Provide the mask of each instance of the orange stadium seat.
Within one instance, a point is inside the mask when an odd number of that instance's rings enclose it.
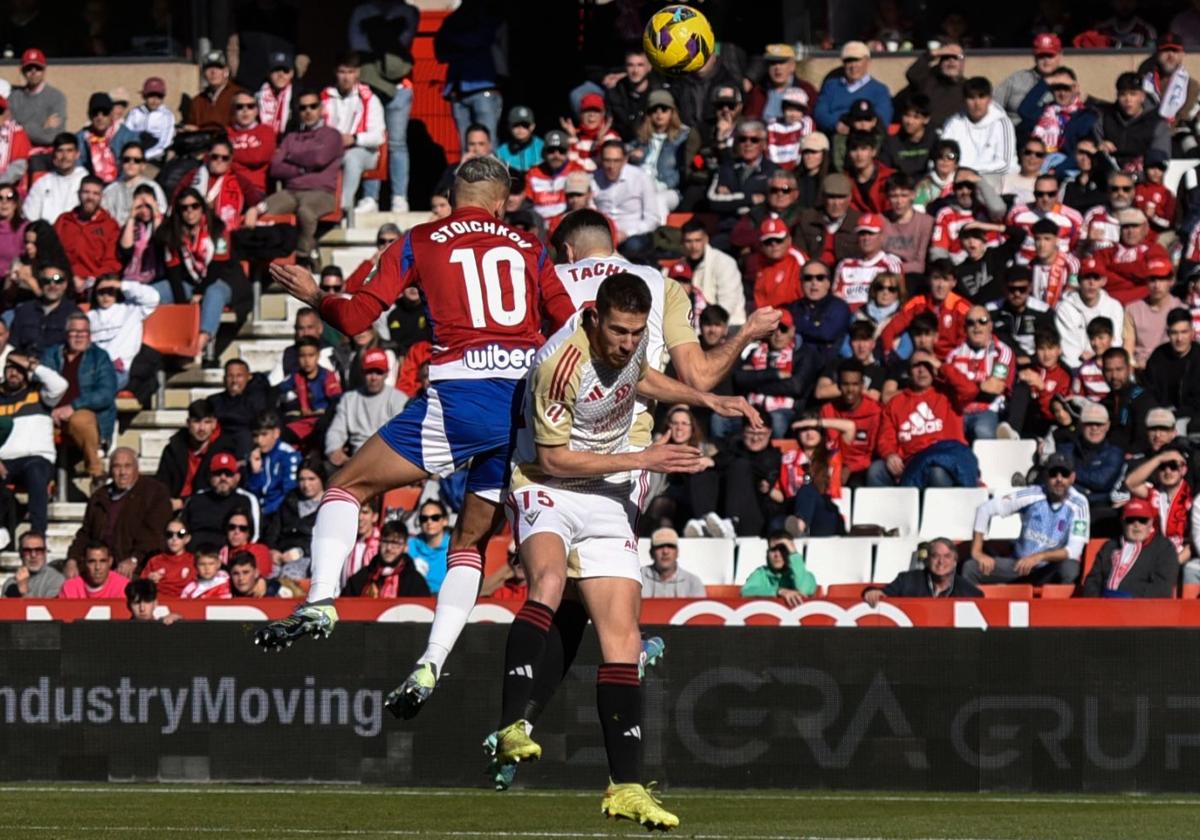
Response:
[[[423,488],[421,484],[392,489],[383,496],[383,506],[385,515],[390,511],[413,511],[420,497]]]
[[[874,587],[870,584],[853,583],[851,584],[837,584],[831,585],[825,588],[825,597],[832,599],[860,599],[865,591],[870,588],[879,588]]]
[[[985,598],[1005,600],[1032,600],[1034,596],[1034,586],[1027,584],[985,584],[978,587],[983,591]]]
[[[378,164],[371,169],[363,172],[362,177],[363,181],[371,180],[382,181],[388,180],[389,168],[389,156],[387,136],[385,131],[384,140],[378,151]]]
[[[705,589],[707,597],[712,598],[736,598],[741,597],[741,587],[733,584],[717,584],[715,585],[706,585]]]
[[[1103,538],[1093,538],[1089,542],[1085,550],[1079,581],[1080,587],[1086,578],[1094,564],[1100,549],[1107,540]]]
[[[1045,584],[1038,588],[1037,597],[1044,599],[1067,599],[1073,597],[1076,589],[1075,584]]]
[[[791,451],[797,449],[799,444],[797,440],[784,438],[786,439],[773,439],[770,444],[782,453]]]
[[[195,303],[159,305],[145,321],[143,329],[143,342],[162,354],[184,357],[195,357],[200,351],[199,341],[200,323],[200,306]]]
[[[507,563],[508,546],[511,541],[511,536],[495,536],[490,539],[485,550],[484,565],[484,576],[491,574]]]
[[[1187,584],[1183,584],[1180,588],[1180,598],[1185,599],[1194,600],[1200,598],[1200,584],[1191,583]]]

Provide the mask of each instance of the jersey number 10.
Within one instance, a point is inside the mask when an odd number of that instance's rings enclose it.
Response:
[[[472,248],[457,248],[450,253],[449,262],[460,266],[463,273],[471,319],[473,327],[480,329],[493,325],[512,327],[522,323],[526,316],[526,289],[525,285],[526,263],[524,256],[515,248],[504,246],[489,249],[480,257]],[[503,264],[507,266],[511,289],[512,309],[505,309],[501,281],[501,268]]]

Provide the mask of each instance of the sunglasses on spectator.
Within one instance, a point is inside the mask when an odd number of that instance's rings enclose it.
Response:
[[[1132,185],[1127,186],[1119,185],[1110,185],[1109,190],[1113,192],[1132,192],[1134,189]]]
[[[419,515],[418,520],[420,523],[433,522],[440,522],[444,518],[442,514],[435,514],[431,515]]]
[[[254,110],[258,107],[256,103],[252,102],[243,102],[234,104],[235,110]]]
[[[40,281],[44,284],[49,284],[53,285],[60,284],[65,284],[67,281],[67,277],[62,274],[52,274],[40,278]]]
[[[102,109],[95,109],[89,113],[89,118],[93,117],[99,114],[107,116],[111,114],[112,108]]]
[[[1046,157],[1046,152],[1043,150],[1040,151],[1035,149],[1030,148],[1022,149],[1022,154],[1028,156],[1032,156],[1040,158]]]
[[[227,526],[226,530],[231,531],[247,533],[251,530],[249,525],[232,524],[232,523]]]
[[[760,240],[764,246],[772,246],[784,244],[786,241],[786,237],[771,237]]]
[[[1028,294],[1030,290],[1030,285],[1014,285],[1008,287],[1008,293],[1024,294]]]
[[[185,527],[177,530],[165,530],[164,535],[166,539],[180,539],[187,536],[189,532]]]
[[[377,247],[384,247],[389,245],[398,240],[394,237],[391,238],[383,237],[377,239],[376,243]]]
[[[779,334],[787,334],[792,331],[793,327],[785,323],[780,323],[777,327],[776,332]]]
[[[1183,468],[1181,464],[1175,461],[1169,461],[1159,464],[1158,469],[1160,470],[1181,471]]]
[[[937,157],[938,160],[942,160],[957,161],[958,155],[952,152],[944,152]]]
[[[340,284],[332,284],[323,284],[319,287],[322,291],[334,293],[342,291],[343,286]]]
[[[98,296],[103,295],[115,296],[119,294],[121,288],[114,286],[104,286],[102,287],[97,287],[94,293]]]
[[[1072,90],[1073,86],[1069,84],[1054,84],[1049,86],[1051,91],[1056,93],[1059,92],[1068,92]]]
[[[0,193],[0,201],[16,201],[17,197],[15,193]]]
[[[209,160],[222,161],[230,161],[232,158],[232,156],[228,154],[218,154],[210,153],[208,156]]]
[[[669,111],[674,110],[670,106],[659,104],[661,105],[656,105],[650,108],[650,112]]]
[[[807,273],[802,275],[802,280],[815,282],[818,281],[825,281],[829,280],[830,276],[828,273]]]
[[[40,547],[35,546],[31,547],[27,547],[21,548],[20,553],[23,555],[41,555],[46,553],[46,549],[44,546]]]
[[[757,144],[762,142],[762,137],[742,135],[736,138],[738,143],[752,143]]]
[[[1059,468],[1055,468],[1048,471],[1048,475],[1053,478],[1065,478],[1071,476],[1071,471],[1060,467]]]
[[[1128,523],[1146,525],[1150,523],[1151,519],[1148,517],[1126,517],[1124,521]]]
[[[990,324],[990,319],[986,318],[972,319],[968,318],[965,322],[967,326],[984,326]]]
[[[301,103],[299,106],[299,110],[304,111],[315,111],[320,110],[320,103],[313,103],[307,104]]]
[[[899,293],[899,287],[895,285],[880,285],[876,287],[876,292]]]
[[[216,477],[233,477],[236,473],[231,470],[217,470],[212,472],[212,475]]]
[[[1054,191],[1035,191],[1034,193],[1035,197],[1056,197],[1058,192]]]
[[[719,100],[715,102],[716,109],[736,109],[738,103],[734,100]]]
[[[564,147],[554,146],[545,146],[545,153],[560,154],[566,154],[568,150]]]
[[[956,191],[973,191],[975,188],[973,182],[966,181],[955,183],[953,189]]]
[[[186,212],[201,209],[202,205],[197,202],[180,203],[178,206],[180,210]]]
[[[774,194],[789,194],[795,191],[794,188],[788,187],[769,187],[769,193]]]
[[[145,159],[144,157],[129,155],[125,155],[121,157],[121,163],[143,163]]]

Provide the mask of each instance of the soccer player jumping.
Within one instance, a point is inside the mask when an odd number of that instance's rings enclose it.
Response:
[[[505,484],[515,393],[543,339],[539,329],[544,311],[555,324],[565,321],[574,311],[537,239],[500,222],[511,182],[507,167],[492,157],[469,159],[457,171],[453,189],[456,210],[444,219],[416,226],[403,241],[386,249],[360,291],[353,295],[324,294],[308,271],[295,266],[271,266],[271,274],[291,295],[319,310],[326,321],[348,336],[363,331],[411,285],[420,287],[434,336],[428,391],[372,436],[331,479],[319,509],[312,537],[313,581],[306,602],[289,617],[267,624],[255,634],[255,643],[267,649],[283,648],[302,636],[328,637],[338,620],[333,600],[338,593],[340,572],[354,545],[360,504],[388,490],[467,467],[467,494],[449,545],[448,564],[426,653],[393,701],[415,700],[415,708],[427,697],[475,602],[482,574],[482,550],[499,523],[499,497]]]

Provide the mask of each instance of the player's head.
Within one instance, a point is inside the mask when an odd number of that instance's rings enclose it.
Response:
[[[584,208],[566,213],[555,232],[553,244],[560,257],[564,256],[569,263],[593,256],[610,256],[614,249],[611,229],[607,219],[601,212],[588,208]]]
[[[606,278],[599,287],[594,309],[587,318],[593,353],[612,368],[622,368],[630,361],[644,335],[652,302],[650,291],[642,279],[631,273],[619,272]]]
[[[506,165],[494,157],[482,156],[465,161],[456,171],[453,189],[454,203],[455,207],[473,206],[483,208],[497,218],[502,218],[511,183],[511,175]]]

